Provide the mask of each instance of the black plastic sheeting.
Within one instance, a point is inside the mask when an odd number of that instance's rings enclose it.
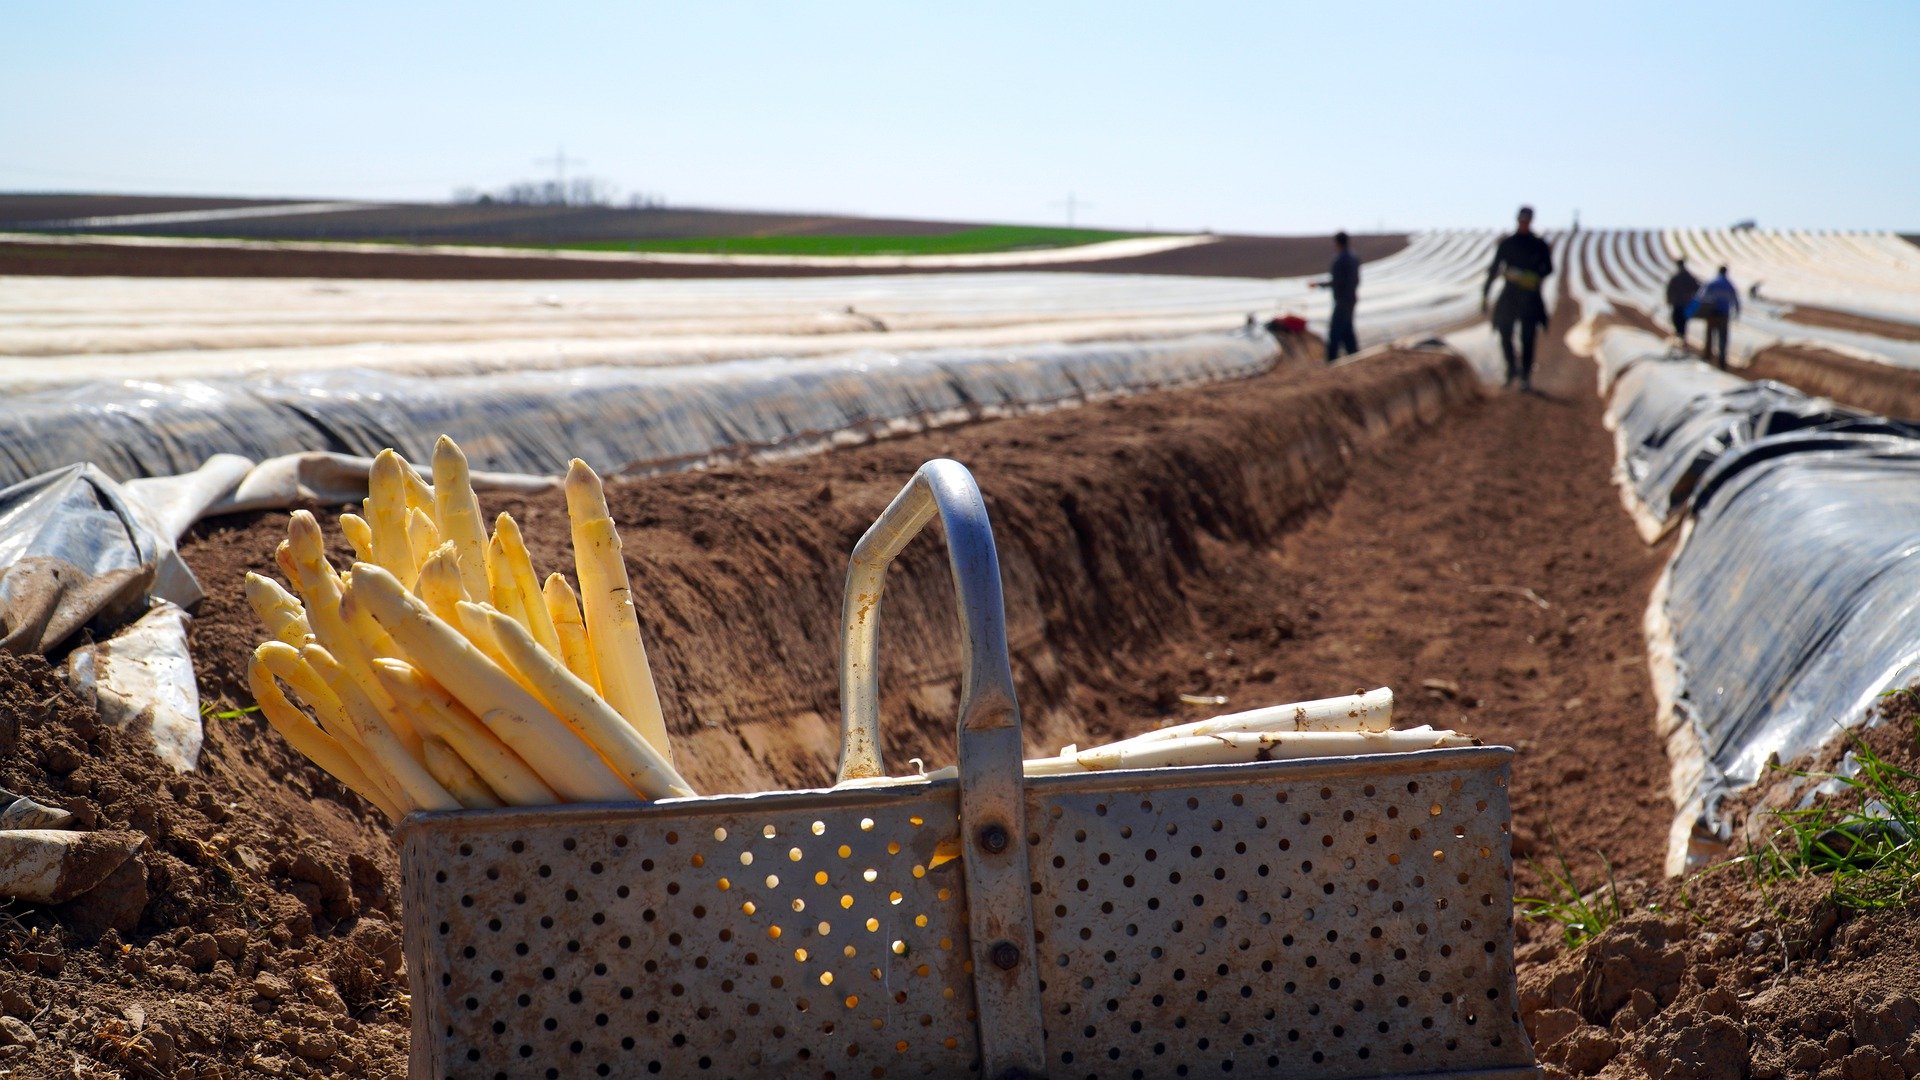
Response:
[[[728,454],[764,451],[944,419],[991,415],[1135,391],[1250,375],[1271,366],[1276,353],[1272,339],[1259,330],[1170,340],[858,354],[822,359],[765,359],[670,367],[598,367],[419,378],[371,370],[347,370],[287,378],[122,383],[11,397],[0,403],[0,484],[86,461],[116,479],[188,473],[218,452],[260,459],[315,449],[366,457],[390,446],[412,461],[430,461],[432,441],[443,432],[459,441],[477,470],[554,475],[575,455],[604,472],[651,469]]]
[[[170,548],[141,522],[118,485],[92,466],[76,464],[0,490],[0,650],[18,653],[44,653],[56,648],[90,622],[104,629],[144,611],[159,561]]]
[[[1744,380],[1695,361],[1647,360],[1621,380],[1620,391],[1632,397],[1618,412],[1618,428],[1624,450],[1620,468],[1635,497],[1655,522],[1670,524],[1680,515],[1711,468],[1731,450],[1789,432],[1916,434],[1916,429],[1807,395],[1777,382]]]
[[[1668,870],[1676,873],[1718,855],[1731,837],[1719,808],[1726,795],[1764,778],[1770,761],[1793,761],[1864,720],[1880,693],[1920,676],[1920,428],[1864,414],[1776,383],[1748,382],[1700,363],[1652,353],[1620,366],[1610,407],[1621,449],[1621,481],[1650,517],[1663,525],[1687,519],[1690,528],[1670,561],[1650,625],[1657,686],[1661,687],[1682,826],[1668,855]]]
[[[1763,440],[1722,460],[1702,486],[1690,535],[1670,565],[1667,614],[1683,686],[1674,707],[1696,729],[1710,768],[1703,784],[1711,811],[1714,790],[1743,787],[1761,778],[1771,757],[1788,762],[1861,720],[1880,693],[1920,675],[1920,439],[1822,431]]]

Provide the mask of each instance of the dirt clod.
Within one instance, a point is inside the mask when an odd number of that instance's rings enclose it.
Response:
[[[1639,992],[1647,994],[1660,1004],[1670,1003],[1677,995],[1689,961],[1685,950],[1670,941],[1676,936],[1669,921],[1650,914],[1623,919],[1611,932],[1588,947],[1582,957],[1583,977],[1575,998],[1580,1012],[1591,1022],[1603,1025],[1610,1024],[1615,1013]]]
[[[11,1016],[2,1016],[0,1020],[0,1045],[32,1047],[38,1040],[30,1026],[22,1020]]]
[[[1656,1033],[1638,1043],[1637,1061],[1653,1080],[1737,1080],[1745,1074],[1748,1042],[1745,1028],[1722,1016],[1706,1016],[1698,1022],[1680,1025]]]

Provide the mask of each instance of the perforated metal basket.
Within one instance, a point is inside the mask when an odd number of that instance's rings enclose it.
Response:
[[[983,505],[968,473],[954,462],[929,462],[856,547],[849,582],[845,628],[843,779],[878,775],[876,622],[887,563],[936,512],[945,526],[967,642],[957,781],[591,806],[414,815],[401,828],[415,1077],[1043,1075],[1145,1077],[1222,1074],[1534,1076],[1531,1052],[1517,1016],[1512,964],[1507,782],[1511,751],[1499,748],[1022,778],[1018,712],[1006,655],[997,563]]]

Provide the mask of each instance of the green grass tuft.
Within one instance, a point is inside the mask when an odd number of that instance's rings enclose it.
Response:
[[[1545,896],[1515,898],[1515,904],[1522,915],[1533,920],[1560,924],[1566,947],[1576,948],[1601,933],[1625,914],[1610,861],[1602,856],[1605,878],[1604,885],[1581,887],[1556,838],[1552,841],[1557,869],[1545,868],[1531,859],[1527,864],[1547,887]]]
[[[1852,797],[1823,802],[1806,808],[1772,812],[1782,825],[1743,859],[1766,884],[1806,874],[1831,875],[1833,900],[1853,910],[1866,911],[1902,906],[1920,896],[1920,775],[1893,764],[1857,736],[1849,734],[1858,770],[1853,776],[1799,772],[1794,775],[1840,783]]]

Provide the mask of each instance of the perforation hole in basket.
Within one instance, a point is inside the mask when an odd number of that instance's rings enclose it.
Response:
[[[957,823],[951,814],[891,809],[680,823],[664,830],[633,819],[610,825],[464,837],[472,855],[457,859],[452,848],[426,873],[445,872],[435,891],[453,902],[434,912],[441,952],[427,964],[456,1008],[448,1026],[448,1061],[546,1061],[565,1056],[590,1075],[622,1075],[644,1060],[658,1074],[755,1072],[772,1063],[862,1062],[859,1074],[953,1074],[976,1063],[959,862],[935,858],[942,840],[957,852]],[[887,1065],[873,1065],[872,1054],[884,1046]],[[531,984],[512,974],[531,965]]]
[[[1036,899],[1037,933],[1052,942],[1046,971],[1087,972],[1076,978],[1051,978],[1043,993],[1051,1047],[1065,1037],[1077,1062],[1161,1059],[1209,1072],[1263,1062],[1269,1071],[1303,1071],[1344,1060],[1344,1070],[1414,1071],[1409,1058],[1435,1069],[1465,1068],[1461,1054],[1504,1065],[1483,1014],[1471,1025],[1453,1004],[1492,989],[1496,999],[1507,991],[1488,972],[1505,936],[1449,917],[1438,927],[1420,913],[1478,901],[1484,910],[1508,889],[1502,861],[1493,857],[1504,823],[1491,819],[1490,778],[1346,779],[1305,785],[1304,790],[1236,790],[1227,785],[1122,798],[1057,795],[1034,855],[1044,887]],[[1304,1018],[1299,1028],[1281,1029],[1238,1015],[1243,1005],[1271,1015],[1280,1000]],[[1169,839],[1185,868],[1167,871]],[[1089,1011],[1100,1019],[1055,1026]],[[1440,1019],[1419,1030],[1411,1025],[1419,1015]],[[1262,806],[1289,808],[1279,817],[1257,812]],[[1248,856],[1252,851],[1279,855],[1279,862]],[[1319,947],[1300,947],[1303,929]],[[1401,898],[1423,896],[1411,909]]]

